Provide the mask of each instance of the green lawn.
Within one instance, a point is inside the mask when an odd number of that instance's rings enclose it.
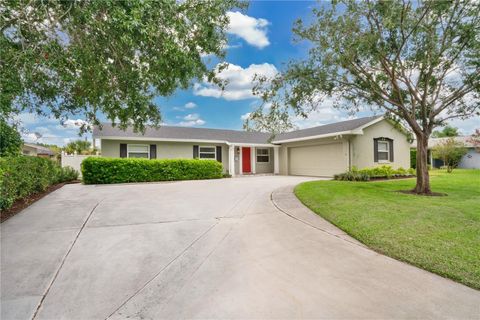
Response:
[[[373,182],[317,181],[302,183],[296,187],[295,192],[298,198],[309,208],[373,249],[392,257],[404,261],[465,284],[474,288],[480,289],[480,170],[457,170],[450,174],[440,171],[431,172],[432,191],[449,194],[443,197],[429,197],[398,193],[397,190],[408,190],[414,187],[415,179],[397,180]]]

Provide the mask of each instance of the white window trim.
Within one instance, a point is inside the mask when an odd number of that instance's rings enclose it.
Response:
[[[256,153],[256,163],[270,163],[271,159],[270,152],[270,148],[257,148],[255,149]],[[258,150],[260,149],[266,149],[268,152],[268,154],[264,155],[266,154],[262,154],[259,156],[268,156],[268,161],[266,162],[259,162],[258,159],[258,155],[259,157]]]
[[[147,144],[127,144],[127,158],[130,158],[129,153],[130,155],[130,146],[144,146],[142,147],[146,146],[147,148],[147,152],[146,152],[148,156],[147,159],[150,159],[150,146]],[[136,153],[138,153],[137,151]]]
[[[217,150],[216,146],[199,146],[198,155],[199,159],[202,160],[216,160],[217,158]],[[214,154],[214,158],[202,158],[201,155],[202,153],[209,154]],[[201,148],[213,148],[214,150],[214,152],[201,152]]]
[[[377,143],[377,148],[378,158],[380,153],[385,153],[387,154],[387,158],[386,160],[382,160],[378,159],[378,164],[379,163],[390,163],[390,141],[386,140],[378,140]],[[380,151],[379,146],[380,143],[385,143],[387,146],[386,151]]]

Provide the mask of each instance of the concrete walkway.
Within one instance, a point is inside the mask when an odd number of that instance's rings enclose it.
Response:
[[[338,319],[379,318],[449,318],[480,319],[480,292],[373,252],[305,208],[292,194],[292,186],[309,179],[302,177],[263,176],[220,180],[98,186],[68,185],[52,193],[1,225],[1,319],[95,319],[264,318],[334,318]]]

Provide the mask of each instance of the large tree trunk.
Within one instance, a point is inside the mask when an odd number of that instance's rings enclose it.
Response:
[[[428,136],[423,134],[417,136],[417,143],[416,166],[416,172],[417,176],[416,181],[416,185],[413,191],[418,194],[431,194],[428,166],[427,160],[428,156]]]

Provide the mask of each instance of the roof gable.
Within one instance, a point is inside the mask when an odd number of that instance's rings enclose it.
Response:
[[[273,138],[273,143],[280,143],[284,141],[303,139],[325,135],[343,133],[350,132],[354,130],[362,129],[367,126],[371,124],[375,123],[383,119],[383,116],[375,116],[371,117],[366,117],[324,125],[300,130],[293,131],[276,135],[274,139]]]

